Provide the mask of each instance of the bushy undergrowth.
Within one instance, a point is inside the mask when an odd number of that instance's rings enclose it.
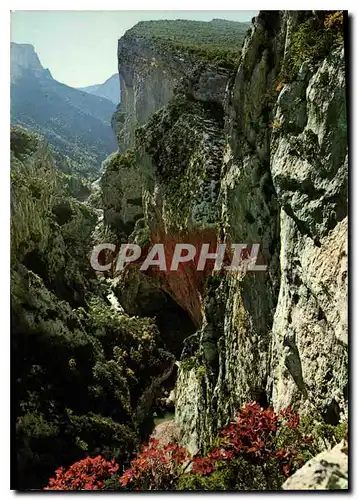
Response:
[[[60,490],[64,491],[69,490],[96,490],[103,489],[104,483],[106,479],[110,479],[118,470],[120,466],[113,461],[107,461],[100,456],[98,456],[94,458],[88,457],[72,465],[66,470],[61,466],[56,472],[56,476],[50,479],[49,484],[45,489],[46,490],[55,491]]]
[[[286,56],[278,79],[279,81],[278,86],[282,82],[287,83],[293,80],[297,74],[303,62],[307,61],[313,66],[317,65],[322,59],[328,55],[333,46],[343,43],[343,11],[317,11],[314,15],[299,24],[297,30],[293,33],[290,46]]]
[[[163,50],[167,49],[171,56],[177,52],[181,53],[185,53],[196,58],[211,62],[217,65],[231,69],[235,67],[238,63],[241,47],[250,24],[216,19],[208,22],[181,20],[165,20],[140,22],[127,32],[128,35],[149,39],[155,44],[159,44]]]
[[[12,152],[11,165],[12,194],[11,205],[12,218],[11,223],[12,254],[11,265],[12,370],[13,420],[17,456],[14,465],[17,475],[15,489],[41,489],[47,481],[50,473],[60,465],[65,467],[78,460],[101,453],[105,457],[127,462],[140,442],[140,426],[136,417],[136,408],[145,392],[155,378],[168,368],[168,353],[159,348],[160,342],[159,332],[154,320],[146,318],[131,318],[112,309],[106,298],[107,291],[102,281],[96,278],[87,258],[92,247],[92,233],[98,218],[91,207],[74,199],[62,183],[62,175],[48,148],[29,132],[13,130],[11,137]]]
[[[144,490],[170,490],[175,489],[176,483],[182,472],[182,466],[189,458],[189,454],[186,449],[174,444],[168,444],[164,446],[160,446],[158,440],[151,439],[148,445],[144,445],[141,452],[131,463],[131,467],[125,470],[119,481],[122,486],[129,489]]]
[[[253,402],[245,405],[237,414],[234,420],[220,430],[211,448],[202,456],[191,456],[186,449],[175,444],[162,445],[158,440],[151,439],[130,463],[130,467],[124,469],[121,475],[114,474],[108,482],[103,485],[103,489],[148,490],[201,490],[206,491],[279,490],[284,480],[320,450],[319,440],[326,436],[326,445],[334,444],[342,436],[342,428],[327,429],[325,424],[317,426],[306,420],[302,421],[297,413],[290,408],[279,412],[261,408],[258,403]],[[67,475],[72,476],[68,470]]]

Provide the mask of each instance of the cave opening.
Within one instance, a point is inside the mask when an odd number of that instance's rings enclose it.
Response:
[[[326,405],[323,411],[323,418],[326,424],[333,425],[331,426],[336,426],[339,424],[340,420],[340,408],[338,404],[335,400],[333,400],[328,404]]]
[[[267,395],[266,390],[262,389],[259,393],[257,397],[257,402],[259,403],[262,408],[266,409],[269,407],[269,403]]]
[[[38,251],[33,250],[25,255],[23,262],[24,266],[28,269],[42,278],[44,282],[48,282],[48,275],[46,266],[42,257]]]
[[[179,305],[175,301],[171,296],[165,293],[165,304],[159,309],[153,312],[153,317],[155,317],[161,337],[166,349],[174,355],[179,361],[183,348],[184,340],[195,332],[197,328],[188,312]]]
[[[119,286],[117,282],[113,292],[126,313],[132,316],[146,317],[154,319],[159,330],[162,343],[161,347],[173,354],[178,361],[180,359],[184,344],[184,340],[191,335],[197,330],[197,326],[191,314],[182,305],[177,302],[173,296],[160,286],[155,278],[140,273],[139,275],[130,276],[129,274],[122,279]]]

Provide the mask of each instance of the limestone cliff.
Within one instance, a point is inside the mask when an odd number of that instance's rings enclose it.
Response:
[[[47,76],[51,77],[51,73],[48,69],[44,69],[35,50],[33,45],[29,44],[25,44],[11,43],[10,49],[11,51],[11,77],[12,81],[17,78],[21,76],[24,71],[29,70],[37,76],[45,77]]]
[[[190,316],[197,330],[184,341],[176,389],[176,419],[180,427],[182,443],[194,453],[211,441],[218,427],[228,422],[238,407],[252,399],[279,409],[294,404],[303,411],[310,411],[332,424],[338,423],[346,411],[348,374],[347,363],[347,130],[345,91],[345,66],[341,17],[323,13],[261,12],[253,22],[242,49],[240,63],[234,71],[217,64],[162,50],[161,46],[129,32],[119,41],[118,54],[121,83],[121,106],[115,118],[120,151],[133,150],[134,160],[117,169],[119,183],[121,168],[126,168],[126,183],[130,183],[130,198],[142,200],[140,209],[133,213],[130,238],[134,241],[145,232],[148,241],[164,243],[169,251],[177,241],[196,244],[207,242],[214,248],[218,242],[260,244],[259,262],[267,265],[267,271],[238,275],[212,274],[209,269],[199,273],[194,266],[187,266],[179,273],[161,273],[154,277],[157,288],[164,291]],[[115,212],[121,222],[125,219],[123,196]]]

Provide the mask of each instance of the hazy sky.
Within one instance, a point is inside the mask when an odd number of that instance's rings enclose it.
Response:
[[[11,18],[11,40],[20,43],[30,43],[34,46],[43,66],[50,69],[53,77],[59,81],[74,87],[85,86],[104,82],[109,77],[117,71],[117,41],[124,33],[128,29],[141,20],[166,19],[185,19],[209,21],[213,18],[220,18],[238,21],[249,21],[259,12],[255,11],[13,11]]]

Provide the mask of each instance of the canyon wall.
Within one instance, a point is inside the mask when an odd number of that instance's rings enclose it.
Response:
[[[322,36],[331,36],[329,48],[317,59],[297,60],[297,46],[302,54],[300,34],[315,33],[311,12],[270,12],[261,12],[254,20],[245,40],[238,69],[233,72],[206,61],[196,62],[184,54],[163,51],[160,45],[129,32],[118,42],[118,69],[121,76],[121,106],[114,119],[121,154],[131,149],[131,161],[120,161],[112,173],[120,184],[125,169],[125,189],[118,187],[118,196],[129,190],[131,199],[142,199],[141,207],[133,217],[128,236],[131,241],[163,242],[170,254],[176,242],[199,244],[235,243],[260,244],[259,263],[267,265],[266,271],[229,274],[196,271],[194,263],[178,271],[141,277],[169,296],[190,316],[196,331],[184,340],[176,388],[176,420],[180,428],[182,444],[195,453],[211,442],[218,428],[228,422],[243,403],[252,400],[280,409],[292,405],[334,425],[346,417],[348,389],[347,322],[347,196],[348,160],[344,49],[342,40],[332,35],[334,28],[322,20]],[[119,220],[125,218],[122,199],[116,209]]]

